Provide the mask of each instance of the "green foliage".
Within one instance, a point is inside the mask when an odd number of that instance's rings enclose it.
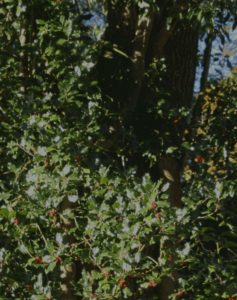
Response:
[[[0,9],[0,59],[1,63],[0,86],[0,205],[0,275],[0,297],[4,299],[62,299],[61,282],[62,267],[74,263],[78,272],[72,286],[74,294],[84,299],[158,299],[157,288],[163,277],[178,272],[179,284],[175,293],[184,299],[225,299],[237,295],[235,266],[237,241],[236,236],[236,140],[236,80],[229,80],[211,85],[199,99],[198,121],[193,131],[194,139],[184,140],[181,153],[177,153],[167,128],[179,118],[186,118],[188,112],[169,110],[164,101],[165,91],[155,90],[157,98],[145,108],[150,118],[163,123],[163,132],[151,131],[141,145],[140,142],[146,133],[142,132],[140,137],[132,137],[133,129],[124,127],[119,116],[113,113],[113,99],[107,99],[100,91],[93,70],[99,51],[99,42],[93,39],[96,28],[83,25],[82,18],[70,1],[26,1],[4,0]],[[183,189],[185,208],[175,209],[168,204],[168,184],[161,180],[153,182],[150,175],[139,176],[134,168],[130,168],[128,162],[135,153],[156,161],[165,153],[181,156],[185,152],[188,157],[183,176]],[[146,75],[151,89],[156,89],[156,79],[165,72],[164,62],[151,65],[151,71]],[[168,241],[167,247],[159,246]],[[152,139],[159,138],[157,144]]]
[[[236,207],[235,203],[236,199],[236,138],[236,117],[237,99],[236,80],[232,79],[228,79],[220,82],[211,84],[198,99],[197,119],[199,120],[196,125],[195,132],[195,137],[190,148],[190,160],[185,169],[184,176],[187,182],[185,201],[191,223],[189,228],[187,237],[192,245],[193,253],[189,257],[188,266],[184,273],[184,279],[180,279],[185,290],[196,299],[226,299],[228,295],[237,296],[236,281],[236,271],[234,267],[235,255],[237,243],[236,236]]]

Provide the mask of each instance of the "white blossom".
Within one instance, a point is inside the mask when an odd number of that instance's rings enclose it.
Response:
[[[76,195],[68,195],[68,201],[74,203],[78,200],[78,196]]]
[[[3,261],[4,257],[4,255],[6,251],[4,248],[1,248],[0,251],[0,261]]]
[[[43,147],[39,146],[37,150],[37,153],[41,156],[46,156],[47,154],[47,152],[46,147]]]
[[[142,253],[138,252],[135,254],[135,258],[134,259],[136,263],[139,263],[141,259],[141,254]]]
[[[99,248],[97,247],[96,247],[92,249],[93,256],[96,256],[99,252]]]
[[[30,186],[26,192],[26,194],[30,197],[34,198],[36,194],[36,191],[34,186]]]
[[[46,122],[44,120],[40,120],[38,123],[38,127],[43,128],[46,126]]]
[[[189,243],[185,243],[185,245],[183,249],[184,250],[178,251],[178,252],[181,257],[182,258],[183,258],[189,255],[191,248]]]
[[[69,174],[71,169],[69,165],[65,165],[63,169],[60,173],[61,176],[65,176]]]
[[[56,136],[54,139],[55,142],[59,142],[60,138],[59,136]]]
[[[132,269],[130,264],[124,262],[122,265],[122,269],[125,271],[131,271],[131,269]]]
[[[45,263],[49,263],[53,260],[52,259],[49,255],[45,255],[43,258],[43,262]]]
[[[181,209],[183,208],[180,208],[176,210],[176,215],[178,223],[179,222],[183,219],[186,214],[186,212],[187,212],[185,208]]]
[[[63,237],[61,233],[57,233],[56,236],[56,241],[60,247],[63,243]]]
[[[135,212],[138,213],[141,211],[141,206],[139,202],[135,202]]]
[[[140,228],[140,225],[138,223],[134,225],[133,231],[133,235],[135,235],[136,236]]]
[[[31,116],[30,117],[28,122],[30,126],[31,125],[32,125],[36,123],[36,117],[37,116],[33,115]]]
[[[138,3],[139,8],[143,9],[148,8],[149,8],[149,3],[145,2],[146,1],[142,1]]]
[[[217,182],[215,187],[215,191],[214,191],[217,198],[219,199],[221,195],[223,188],[223,187],[222,183],[218,182]]]
[[[78,77],[82,76],[81,75],[81,70],[79,66],[76,66],[74,69],[75,72]]]
[[[21,147],[25,147],[26,143],[26,140],[23,138],[22,137],[20,144]]]
[[[122,226],[122,228],[123,226],[122,231],[127,233],[128,231],[129,233],[129,227],[128,222],[124,222]]]
[[[89,71],[94,67],[94,63],[90,62],[83,62],[82,65],[87,71]]]
[[[27,174],[26,177],[26,181],[29,182],[36,182],[36,181],[38,177],[31,169]]]

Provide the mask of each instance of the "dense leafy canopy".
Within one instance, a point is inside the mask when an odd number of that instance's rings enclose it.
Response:
[[[147,88],[154,96],[138,112],[141,119],[133,121],[129,126],[118,112],[116,102],[101,90],[96,66],[104,44],[101,40],[101,24],[87,23],[94,3],[89,8],[81,2],[38,0],[3,0],[0,7],[0,62],[1,66],[0,83],[0,238],[0,299],[63,299],[65,285],[69,286],[71,294],[81,299],[159,299],[158,290],[163,278],[167,276],[178,276],[173,299],[233,299],[237,298],[236,274],[237,226],[236,219],[237,209],[236,205],[237,123],[237,83],[235,78],[210,83],[196,99],[195,114],[184,108],[173,109],[166,101],[168,96],[165,59],[153,61],[145,75]],[[164,155],[185,160],[181,180],[184,207],[176,208],[168,202],[170,182],[154,173],[154,167]],[[211,23],[223,8],[235,10],[236,1],[207,1],[189,1],[187,9],[184,3],[185,16],[205,23],[207,15],[212,14],[207,23]],[[179,143],[175,142],[169,127],[174,127],[184,120],[188,125],[182,133],[177,129]],[[140,10],[146,13],[149,6],[156,8],[155,1],[136,1]],[[117,49],[118,58],[127,54]],[[137,133],[137,123],[142,122],[141,131]],[[72,275],[68,277],[68,268],[73,268]]]

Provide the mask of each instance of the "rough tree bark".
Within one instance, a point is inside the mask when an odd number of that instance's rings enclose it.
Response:
[[[169,102],[170,100],[170,107],[177,110],[181,108],[190,109],[192,103],[194,86],[196,69],[198,46],[198,29],[190,27],[190,25],[183,22],[178,22],[177,25],[165,47],[165,54],[168,72],[167,73],[169,79],[167,79],[167,89],[170,93]],[[160,162],[160,166],[165,176],[170,183],[170,201],[171,205],[178,208],[183,206],[182,199],[182,193],[181,178],[183,162],[175,159],[169,156],[164,156]],[[184,133],[187,128],[187,124],[185,119],[180,118],[178,124],[174,125],[172,122],[170,125],[170,131],[173,138],[174,146],[180,148],[183,139]],[[160,300],[167,300],[169,295],[171,294],[175,287],[175,281],[170,278],[165,278],[161,284]],[[177,278],[178,274],[174,273],[172,277]],[[167,176],[167,171],[169,175]]]
[[[214,37],[213,34],[209,33],[205,41],[206,45],[203,56],[203,64],[202,62],[203,71],[201,77],[200,85],[200,89],[202,92],[205,88],[207,84],[208,80],[209,70],[211,58],[212,46]]]

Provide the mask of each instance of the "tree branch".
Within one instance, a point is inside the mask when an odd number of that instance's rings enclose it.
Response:
[[[206,42],[206,46],[204,52],[203,60],[202,65],[203,69],[201,77],[200,85],[200,89],[202,92],[205,88],[208,80],[209,71],[211,56],[212,49],[213,39],[214,38],[212,33],[209,33],[205,41]]]

